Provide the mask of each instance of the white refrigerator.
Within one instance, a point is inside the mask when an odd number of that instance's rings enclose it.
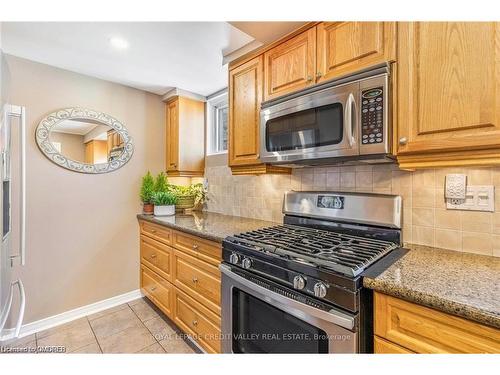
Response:
[[[0,225],[2,229],[0,256],[0,341],[8,340],[19,336],[23,320],[25,307],[25,295],[21,279],[12,280],[11,271],[13,267],[25,265],[26,209],[26,165],[25,156],[26,152],[25,137],[25,108],[4,103],[0,119],[0,156],[1,161],[0,176],[1,210]],[[19,155],[12,155],[13,132],[17,136],[19,144]],[[17,199],[19,212],[13,215],[12,208],[13,197]],[[13,158],[17,158],[16,163],[17,167],[15,175],[11,169]],[[14,298],[19,298],[19,309],[12,309]],[[19,238],[13,238],[12,233],[13,226],[18,226],[15,231],[19,233]],[[16,191],[12,191],[14,174],[19,180],[15,181]],[[13,224],[13,216],[19,219]]]

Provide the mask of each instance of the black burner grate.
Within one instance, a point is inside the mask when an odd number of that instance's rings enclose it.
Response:
[[[324,267],[351,276],[357,276],[368,266],[390,251],[399,246],[391,242],[354,236],[335,232],[288,225],[279,225],[239,234],[228,240],[236,244],[240,243],[245,246],[250,247],[258,251],[264,251],[316,266]]]

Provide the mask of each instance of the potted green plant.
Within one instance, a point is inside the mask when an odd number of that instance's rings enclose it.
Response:
[[[142,179],[140,194],[140,198],[143,204],[143,210],[144,214],[153,214],[153,197],[155,190],[154,185],[155,187],[155,182],[153,177],[149,171]]]
[[[154,186],[154,191],[157,192],[168,192],[169,190],[169,186],[167,178],[163,171],[161,172],[157,175]]]
[[[177,197],[170,192],[164,191],[159,191],[154,193],[153,197],[154,207],[154,216],[169,216],[175,214],[175,205],[177,201]]]
[[[172,185],[168,184],[169,191],[173,193],[177,198],[176,210],[189,209],[194,207],[198,207],[203,204],[206,199],[206,192],[202,183],[198,183],[188,186]]]
[[[193,196],[189,186],[169,185],[169,191],[177,197],[176,210],[189,209],[194,206],[194,201],[195,197]]]
[[[192,193],[194,197],[194,209],[198,209],[202,208],[202,206],[208,199],[207,195],[207,191],[203,183],[195,183],[197,184],[192,184],[190,188]]]

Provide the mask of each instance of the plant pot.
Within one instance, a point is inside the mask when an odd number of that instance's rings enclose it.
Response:
[[[170,216],[175,214],[175,205],[157,206],[156,204],[154,207],[154,215],[157,216]]]
[[[189,209],[194,207],[194,203],[195,197],[193,196],[180,196],[179,198],[178,196],[177,202],[175,206],[176,208],[176,210]]]
[[[144,203],[143,206],[143,213],[145,214],[152,215],[154,211],[154,205],[151,203]]]

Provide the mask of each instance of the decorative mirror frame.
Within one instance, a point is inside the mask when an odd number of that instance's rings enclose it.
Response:
[[[75,107],[70,107],[57,110],[44,117],[39,123],[36,130],[36,141],[41,151],[49,160],[62,167],[76,172],[94,174],[108,173],[117,170],[127,163],[132,157],[134,149],[132,139],[124,125],[115,118],[105,113],[85,108]],[[70,159],[58,152],[49,139],[50,131],[58,124],[62,121],[71,119],[90,120],[96,121],[108,126],[117,131],[124,141],[124,150],[118,158],[108,163],[94,164],[88,164]]]

